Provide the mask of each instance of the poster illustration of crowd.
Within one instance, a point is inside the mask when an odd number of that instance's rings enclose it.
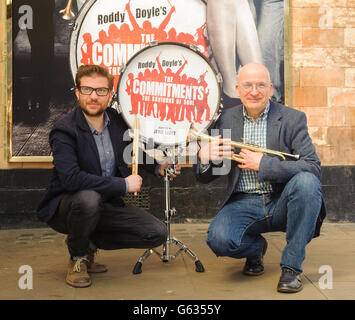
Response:
[[[13,72],[12,135],[12,157],[23,157],[29,161],[34,157],[50,157],[48,134],[54,122],[76,107],[73,76],[81,64],[97,64],[107,67],[115,78],[115,89],[125,71],[121,69],[133,57],[154,43],[176,43],[191,47],[213,65],[215,73],[220,73],[223,82],[221,86],[222,110],[236,104],[235,88],[238,68],[245,63],[255,61],[264,63],[270,70],[275,93],[273,99],[280,102],[284,102],[283,52],[284,2],[280,0],[148,0],[13,0],[12,9]],[[216,105],[211,115],[210,104],[201,105],[203,99],[218,95],[208,89],[204,77],[209,76],[204,62],[194,62],[195,75],[187,74],[190,67],[187,56],[181,55],[175,59],[163,59],[164,53],[157,53],[156,57],[148,60],[141,56],[141,73],[151,76],[171,73],[172,77],[165,77],[166,81],[178,76],[179,84],[165,84],[164,88],[175,94],[174,100],[168,100],[167,91],[159,91],[150,80],[150,89],[141,87],[148,81],[138,82],[138,72],[135,80],[142,85],[139,89],[126,81],[126,90],[157,90],[158,96],[151,91],[149,95],[150,103],[128,106],[128,113],[144,117],[151,116],[155,121],[168,122],[173,125],[182,120],[205,125],[212,121]],[[194,85],[186,83],[187,78],[194,79]],[[132,98],[137,98],[137,93],[132,92]],[[68,20],[68,13],[73,18]]]

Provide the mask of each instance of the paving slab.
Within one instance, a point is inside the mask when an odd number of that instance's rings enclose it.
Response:
[[[264,259],[265,273],[258,277],[249,277],[241,274],[246,259],[234,259],[227,257],[216,257],[205,242],[208,223],[171,224],[172,237],[177,238],[196,254],[205,268],[205,273],[196,272],[194,261],[184,252],[167,262],[163,262],[158,255],[153,254],[143,262],[141,274],[132,274],[133,267],[145,250],[137,249],[129,249],[108,251],[100,250],[97,260],[108,265],[108,273],[92,274],[92,287],[78,289],[71,287],[65,283],[66,268],[69,256],[64,240],[66,236],[55,232],[51,228],[0,230],[0,249],[2,253],[0,261],[0,300],[155,300],[196,300],[200,301],[217,300],[355,300],[355,276],[354,272],[355,262],[355,223],[325,223],[320,237],[311,241],[307,248],[307,257],[303,265],[304,271],[301,277],[305,288],[301,292],[294,294],[282,294],[277,292],[276,288],[280,275],[280,268],[279,264],[282,250],[286,243],[284,233],[280,232],[264,234],[269,244],[267,253]],[[29,275],[28,267],[32,272],[32,284],[24,280],[24,276]],[[170,245],[171,255],[175,255],[179,247]],[[162,254],[162,246],[156,250]]]

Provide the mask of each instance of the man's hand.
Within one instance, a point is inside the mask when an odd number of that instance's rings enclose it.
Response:
[[[237,158],[233,158],[239,163],[241,163],[237,166],[242,169],[248,169],[256,171],[260,171],[259,170],[261,159],[263,157],[263,153],[259,152],[254,152],[247,149],[241,149],[241,151],[238,155],[242,158],[241,159]]]
[[[218,135],[219,140],[213,140],[207,143],[202,147],[198,153],[198,156],[200,160],[202,165],[205,165],[209,163],[209,161],[219,161],[223,159],[224,158],[230,158],[232,154],[234,147],[230,145],[231,140],[229,139],[222,139],[220,134],[219,137]]]
[[[131,175],[125,178],[125,179],[128,183],[128,192],[139,192],[142,184],[142,177],[138,175]]]
[[[164,161],[160,166],[158,170],[158,172],[160,176],[164,176],[165,174],[165,169],[173,166],[167,161]],[[176,164],[175,167],[175,174],[173,174],[169,175],[173,178],[176,178],[176,176],[181,174],[181,166],[178,164]]]

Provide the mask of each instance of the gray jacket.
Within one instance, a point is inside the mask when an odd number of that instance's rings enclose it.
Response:
[[[268,115],[266,148],[283,152],[300,155],[299,160],[294,160],[282,161],[279,157],[267,154],[263,154],[258,175],[259,182],[267,181],[272,184],[274,192],[281,193],[286,183],[296,174],[303,171],[310,172],[320,179],[321,171],[321,164],[311,140],[308,132],[306,115],[304,113],[277,103],[270,101],[270,109]],[[224,111],[213,128],[220,129],[231,129],[231,140],[241,142],[243,137],[243,105],[238,105]],[[239,179],[240,171],[235,161],[231,161],[230,166],[226,172],[228,175],[228,183],[224,198],[221,205],[221,209],[226,204],[235,189]],[[212,173],[219,166],[211,163],[210,168],[201,174],[199,168],[199,162],[195,166],[195,170],[198,180],[203,183],[208,183],[219,176]],[[326,213],[324,202],[322,200],[322,206],[319,214],[315,236],[319,235],[320,226],[325,217]]]

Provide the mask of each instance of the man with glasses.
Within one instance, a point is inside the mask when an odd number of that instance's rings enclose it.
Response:
[[[60,233],[68,234],[67,243],[70,256],[66,279],[67,284],[76,287],[86,287],[91,285],[90,273],[107,272],[106,266],[95,262],[94,257],[97,248],[109,250],[125,248],[154,248],[165,242],[167,238],[167,230],[165,224],[146,211],[136,207],[125,205],[122,196],[129,192],[139,192],[142,184],[142,178],[138,175],[132,175],[125,161],[124,153],[132,149],[126,148],[130,142],[123,138],[128,127],[115,109],[108,107],[113,95],[113,77],[105,68],[96,65],[80,66],[76,75],[76,94],[79,104],[75,110],[56,122],[50,133],[49,140],[53,155],[54,168],[52,180],[37,210],[38,218]],[[159,165],[145,154],[144,159],[140,159],[145,169],[163,177],[167,162]],[[180,173],[179,166],[176,174]]]
[[[222,174],[228,174],[228,183],[225,197],[218,213],[212,221],[208,231],[207,244],[217,256],[227,256],[235,258],[247,258],[242,273],[248,276],[257,276],[264,273],[263,257],[267,249],[267,240],[260,234],[275,231],[286,231],[286,245],[283,250],[280,264],[282,271],[277,288],[278,292],[299,292],[303,287],[299,276],[302,272],[302,263],[305,258],[305,248],[312,238],[319,235],[321,224],[325,216],[325,209],[321,191],[320,176],[321,167],[309,134],[305,114],[294,109],[281,105],[270,100],[273,93],[273,87],[267,67],[258,63],[249,63],[239,70],[236,92],[242,103],[225,111],[218,120],[216,127],[221,135],[228,133],[233,141],[243,141],[264,148],[300,155],[299,160],[289,159],[282,161],[279,157],[243,149],[234,151],[226,139],[217,139],[204,145],[198,153],[198,162],[196,166],[197,177],[202,183],[207,183]],[[231,156],[231,152],[239,153],[240,157],[233,164],[224,162],[226,170],[221,167],[221,159]]]

